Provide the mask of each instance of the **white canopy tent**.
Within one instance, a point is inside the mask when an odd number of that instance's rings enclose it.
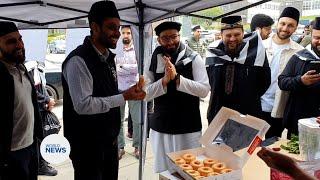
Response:
[[[149,59],[151,54],[152,40],[152,29],[150,24],[163,19],[181,15],[185,15],[202,18],[214,20],[249,8],[269,1],[271,0],[263,0],[245,7],[240,8],[217,17],[206,17],[194,14],[194,12],[235,2],[241,1],[243,0],[114,0],[117,7],[123,24],[131,24],[134,28],[135,49],[139,51],[136,53],[139,60],[139,68],[140,74],[143,74],[143,65],[144,59]],[[0,20],[7,20],[17,22],[20,29],[30,29],[37,28],[41,29],[54,28],[73,28],[88,27],[87,15],[92,4],[99,0],[0,0]],[[143,166],[144,162],[143,157],[145,150],[141,143],[142,151],[142,155],[140,158],[139,179],[142,179]],[[145,104],[142,102],[142,118],[145,122]],[[142,141],[145,146],[146,138],[145,136]],[[143,128],[143,122],[141,128]]]

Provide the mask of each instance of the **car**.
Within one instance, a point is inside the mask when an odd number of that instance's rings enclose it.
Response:
[[[63,97],[63,91],[61,75],[62,75],[61,69],[57,68],[47,68],[45,67],[45,63],[40,61],[27,61],[25,64],[26,67],[28,72],[33,71],[33,69],[37,68],[39,70],[40,76],[41,81],[43,82],[45,81],[46,85],[45,87],[48,94],[48,95],[56,101],[58,101],[62,99]],[[45,80],[43,78],[43,73],[45,76]]]
[[[54,72],[55,71],[51,72],[47,72],[45,73],[46,83],[46,89],[49,96],[57,101],[61,100],[63,97],[63,90],[61,77],[62,73],[58,71]]]
[[[66,41],[64,40],[57,40],[50,42],[48,45],[48,49],[49,53],[56,54],[64,54],[66,50]]]

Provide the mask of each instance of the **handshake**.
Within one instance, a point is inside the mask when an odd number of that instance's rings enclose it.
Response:
[[[145,98],[146,94],[143,90],[144,84],[145,86],[144,77],[141,75],[139,78],[139,82],[137,83],[136,84],[125,91],[123,92],[123,96],[125,100],[143,100]]]

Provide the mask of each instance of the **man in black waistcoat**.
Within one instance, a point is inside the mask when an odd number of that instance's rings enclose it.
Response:
[[[33,81],[29,76],[24,64],[25,58],[25,53],[24,44],[16,26],[13,22],[0,21],[0,82],[1,86],[0,91],[0,158],[0,180],[37,180],[38,162],[38,155],[36,147],[39,139],[43,139],[42,125],[40,119],[36,91],[33,85]]]
[[[207,114],[208,122],[211,122],[222,106],[228,107],[246,115],[247,114],[259,117],[262,111],[260,98],[265,92],[270,85],[271,73],[266,54],[265,48],[263,47],[262,40],[257,31],[244,36],[243,26],[241,16],[229,16],[221,19],[221,28],[222,40],[217,47],[209,47],[206,58],[206,65],[208,65],[208,75],[211,88],[211,95]]]
[[[151,116],[150,123],[151,130],[149,135],[155,159],[155,171],[159,172],[167,170],[171,171],[173,170],[165,153],[191,148],[200,147],[199,140],[201,136],[201,129],[202,127],[199,106],[199,97],[203,98],[207,96],[210,88],[204,63],[200,55],[181,42],[179,33],[181,24],[176,22],[163,22],[155,28],[156,33],[158,37],[159,46],[154,50],[151,61],[147,62],[145,69],[146,82],[149,84],[146,87],[146,100],[154,99],[154,112]]]
[[[285,91],[289,91],[290,93],[288,101],[286,105],[283,118],[285,127],[288,129],[288,138],[290,138],[292,134],[298,135],[298,120],[304,118],[316,117],[320,115],[320,70],[320,17],[317,17],[312,27],[312,34],[311,32],[312,39],[311,44],[311,48],[307,48],[300,51],[293,55],[286,66],[284,70],[278,78],[278,84],[280,89]]]
[[[100,1],[93,4],[88,15],[91,35],[85,38],[84,43],[71,52],[63,63],[62,68],[63,75],[62,80],[64,92],[64,105],[63,110],[64,130],[64,134],[69,141],[71,146],[71,152],[70,157],[73,163],[75,180],[116,180],[118,177],[118,155],[117,138],[120,128],[120,111],[119,106],[124,105],[126,100],[141,100],[145,97],[145,93],[141,90],[142,86],[140,82],[127,90],[120,94],[118,90],[116,71],[114,59],[115,55],[108,48],[115,48],[120,35],[119,29],[120,25],[120,17],[113,1]]]

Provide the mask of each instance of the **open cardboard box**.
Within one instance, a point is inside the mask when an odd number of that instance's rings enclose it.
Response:
[[[228,108],[222,107],[221,109],[212,121],[208,128],[200,140],[200,142],[204,147],[195,148],[176,152],[172,152],[167,154],[176,171],[185,179],[189,180],[193,180],[194,178],[181,169],[179,166],[174,163],[174,159],[182,157],[185,153],[191,153],[195,155],[197,160],[203,160],[206,158],[211,158],[225,163],[227,167],[233,169],[231,172],[214,176],[203,178],[203,180],[218,180],[227,179],[238,180],[242,179],[242,168],[256,148],[261,143],[262,139],[268,130],[270,125],[264,121],[255,117],[248,115],[243,115],[238,112]]]

